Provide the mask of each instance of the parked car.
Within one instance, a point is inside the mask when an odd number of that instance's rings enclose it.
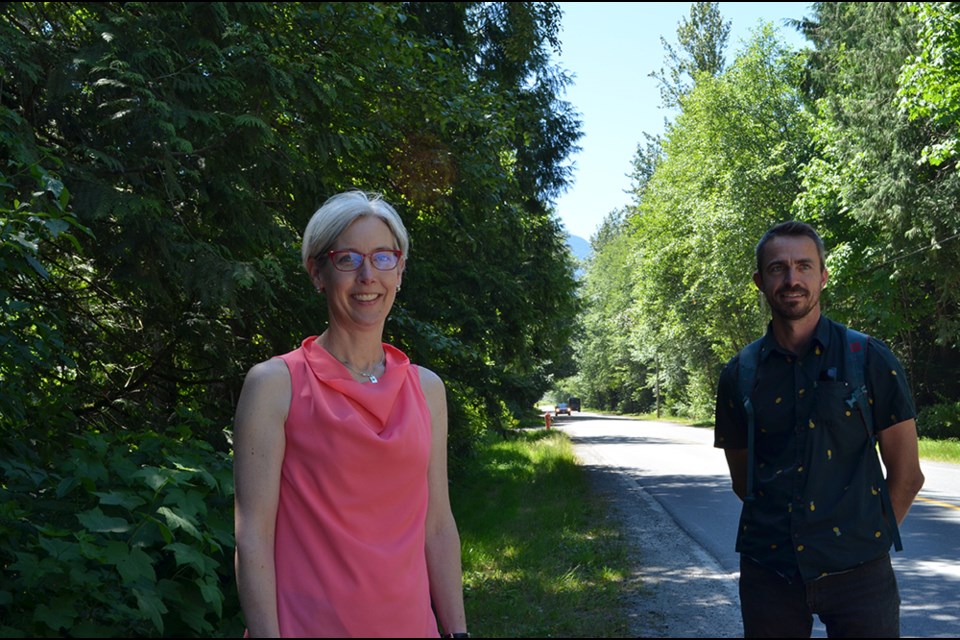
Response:
[[[571,411],[575,411],[580,412],[581,410],[581,402],[580,398],[576,397],[570,397],[568,400],[568,405]]]
[[[555,405],[555,415],[565,414],[569,416],[571,415],[571,411],[567,403],[562,402]]]

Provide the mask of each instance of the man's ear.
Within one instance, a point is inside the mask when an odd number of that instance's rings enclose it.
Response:
[[[756,286],[760,291],[763,291],[763,281],[762,276],[759,271],[755,271],[753,275],[753,279]]]

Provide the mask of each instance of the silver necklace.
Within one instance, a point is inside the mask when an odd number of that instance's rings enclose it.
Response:
[[[351,371],[368,379],[373,384],[377,384],[379,381],[375,373],[379,367],[385,364],[385,352],[382,353],[381,361],[373,367],[372,371],[369,373],[353,368],[347,361],[341,360],[341,363]]]

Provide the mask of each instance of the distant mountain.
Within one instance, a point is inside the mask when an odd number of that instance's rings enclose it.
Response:
[[[590,256],[592,250],[589,242],[581,237],[568,234],[567,239],[568,246],[569,246],[574,257],[579,260],[584,260]]]

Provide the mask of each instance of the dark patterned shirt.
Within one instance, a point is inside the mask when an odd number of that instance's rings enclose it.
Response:
[[[736,550],[785,575],[809,580],[825,574],[847,570],[888,553],[895,528],[892,514],[885,514],[880,493],[886,490],[878,454],[858,410],[845,404],[851,392],[844,369],[844,326],[821,316],[809,351],[800,357],[779,347],[769,328],[763,339],[754,392],[750,395],[755,414],[754,500],[743,503]],[[912,396],[901,364],[885,344],[871,337],[868,343],[865,375],[875,432],[916,416]],[[737,390],[739,353],[722,370],[717,393],[715,447],[726,449],[747,449],[747,417]]]

